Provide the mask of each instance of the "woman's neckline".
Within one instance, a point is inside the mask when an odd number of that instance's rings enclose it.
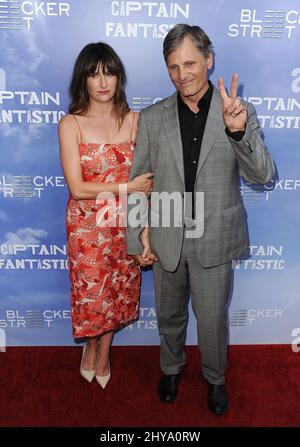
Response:
[[[131,144],[135,144],[135,142],[131,140],[127,140],[129,141],[125,141],[117,143],[113,143],[95,142],[80,142],[79,145],[99,145],[97,146],[104,145],[118,145]]]

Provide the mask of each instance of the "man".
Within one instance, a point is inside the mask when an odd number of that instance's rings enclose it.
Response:
[[[213,52],[211,40],[201,28],[180,23],[169,31],[164,41],[163,52],[169,75],[177,91],[172,96],[141,111],[139,121],[136,150],[130,179],[146,172],[154,172],[151,213],[155,218],[155,224],[145,229],[131,225],[129,217],[127,232],[127,250],[141,266],[153,264],[158,326],[161,342],[160,364],[163,374],[158,387],[159,396],[162,402],[171,403],[175,401],[180,376],[186,362],[184,350],[188,320],[188,301],[191,294],[193,310],[197,320],[198,342],[201,355],[201,370],[208,384],[208,407],[215,414],[223,414],[229,405],[224,375],[227,367],[227,342],[228,338],[227,315],[228,300],[231,288],[231,262],[246,252],[248,245],[248,235],[245,212],[239,190],[239,174],[249,182],[265,184],[273,177],[275,171],[273,162],[261,138],[261,132],[253,105],[237,98],[238,76],[234,74],[229,97],[224,87],[223,80],[219,78],[219,90],[208,81],[208,72],[213,64]],[[192,192],[193,198],[191,206],[184,204],[184,218],[180,227],[175,217],[169,226],[157,224],[156,219],[161,216],[156,193],[177,193],[186,198]],[[195,228],[201,220],[202,211],[204,227],[203,232]],[[191,234],[194,226],[196,237]]]

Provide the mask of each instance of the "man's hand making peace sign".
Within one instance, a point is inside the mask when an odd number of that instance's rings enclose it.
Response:
[[[223,118],[225,125],[230,132],[244,131],[246,126],[247,114],[246,110],[239,97],[237,97],[238,81],[239,77],[237,73],[232,76],[231,88],[229,97],[225,89],[223,78],[218,78],[218,85],[221,98],[222,102],[222,108]]]

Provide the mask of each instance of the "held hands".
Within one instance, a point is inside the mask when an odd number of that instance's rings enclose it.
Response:
[[[127,184],[128,192],[129,193],[138,192],[142,192],[146,194],[149,194],[152,190],[153,183],[152,179],[154,175],[154,173],[150,172],[146,173],[136,177],[131,181]]]
[[[237,97],[238,81],[239,77],[237,73],[232,76],[231,88],[230,91],[230,95],[228,96],[224,86],[223,78],[218,78],[218,85],[221,98],[222,102],[222,107],[223,119],[226,126],[230,132],[243,131],[245,130],[247,117],[247,113],[239,97]]]
[[[140,239],[143,245],[144,249],[142,254],[140,255],[136,255],[134,256],[135,262],[141,266],[142,267],[150,266],[159,259],[151,252],[151,250],[149,238],[149,229],[147,226],[142,232],[140,235]]]

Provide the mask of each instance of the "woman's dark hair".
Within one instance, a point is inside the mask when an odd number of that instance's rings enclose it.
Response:
[[[100,65],[103,70],[117,77],[117,85],[115,95],[113,99],[116,115],[120,125],[122,124],[124,118],[129,110],[125,92],[125,87],[127,80],[124,66],[120,58],[110,45],[102,42],[92,43],[85,46],[77,57],[74,67],[69,90],[71,101],[69,108],[69,113],[74,114],[82,115],[87,112],[89,105],[89,96],[87,88],[87,78],[91,75],[95,74]]]

